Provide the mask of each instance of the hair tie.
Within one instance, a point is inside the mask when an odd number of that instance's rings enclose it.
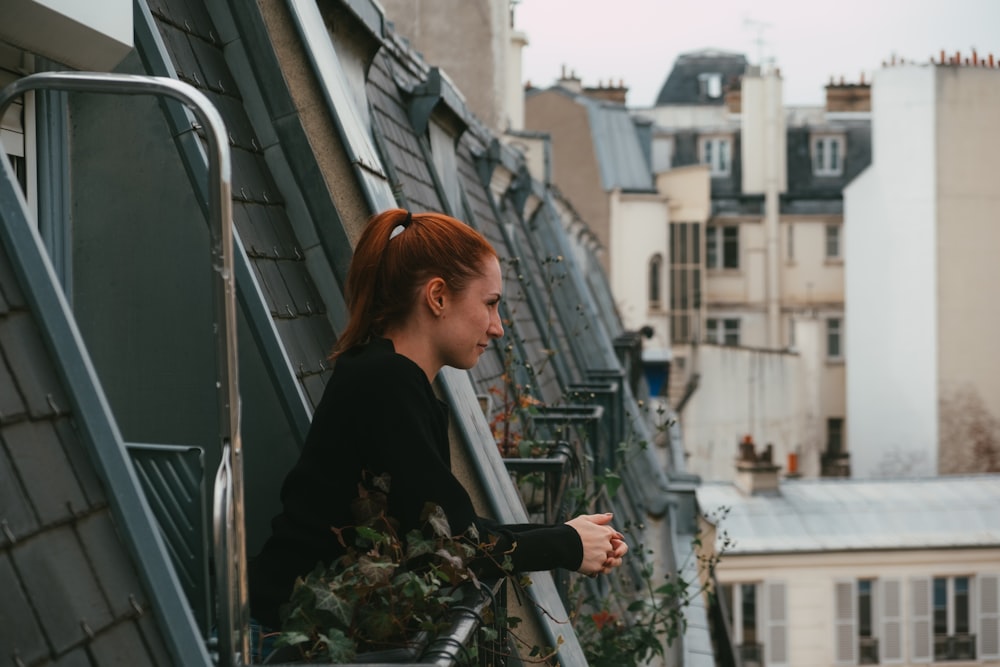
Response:
[[[411,224],[412,220],[412,213],[408,210],[407,210],[405,219],[401,223],[394,227],[390,235],[390,240],[391,240],[400,234]]]

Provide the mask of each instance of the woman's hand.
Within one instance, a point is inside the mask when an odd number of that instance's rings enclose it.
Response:
[[[581,515],[565,523],[574,528],[579,535],[583,546],[583,559],[578,572],[592,576],[609,572],[622,564],[622,560],[628,549],[624,536],[610,525],[612,514]]]

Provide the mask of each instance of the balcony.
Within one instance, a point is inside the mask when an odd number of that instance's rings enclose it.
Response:
[[[934,639],[934,661],[963,661],[976,659],[976,649],[975,634],[961,633],[953,635],[947,635],[935,634]]]

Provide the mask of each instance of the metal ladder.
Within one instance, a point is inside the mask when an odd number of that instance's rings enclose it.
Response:
[[[41,89],[77,92],[166,96],[181,102],[191,109],[205,134],[208,152],[210,190],[209,213],[212,271],[215,276],[214,301],[217,370],[216,383],[222,458],[216,475],[213,505],[213,544],[217,586],[219,664],[224,667],[249,663],[249,616],[245,542],[243,460],[241,440],[237,356],[231,184],[231,160],[225,125],[220,114],[207,97],[190,85],[170,78],[93,72],[45,72],[26,76],[0,90],[0,118],[13,100],[26,92]]]

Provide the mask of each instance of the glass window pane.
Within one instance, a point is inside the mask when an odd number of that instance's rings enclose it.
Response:
[[[858,580],[858,632],[861,637],[872,637],[872,580]]]
[[[687,251],[687,223],[680,223],[679,228],[678,239],[677,239],[679,248],[678,261],[681,263],[687,263],[688,252]]]
[[[700,224],[696,223],[691,223],[691,241],[692,247],[691,258],[691,262],[696,264],[700,263]]]
[[[697,309],[701,307],[700,271],[700,269],[693,269],[691,273],[692,279],[692,308]]]
[[[947,580],[944,578],[935,578],[933,581],[933,613],[934,633],[937,635],[947,635],[948,631],[947,626]]]
[[[719,268],[718,255],[718,227],[706,227],[706,265],[710,268]]]
[[[756,611],[756,588],[754,584],[741,584],[741,597],[743,644],[757,644],[757,635],[756,628],[757,624]]]
[[[969,577],[956,577],[954,581],[955,625],[954,630],[955,634],[968,634],[970,631],[970,594]]]
[[[840,159],[839,154],[840,143],[838,139],[830,139],[829,151],[830,155],[829,159],[830,163],[829,167],[832,172],[840,172],[839,159]]]
[[[723,228],[723,264],[724,268],[739,268],[739,254],[738,227],[734,226],[728,226]]]

